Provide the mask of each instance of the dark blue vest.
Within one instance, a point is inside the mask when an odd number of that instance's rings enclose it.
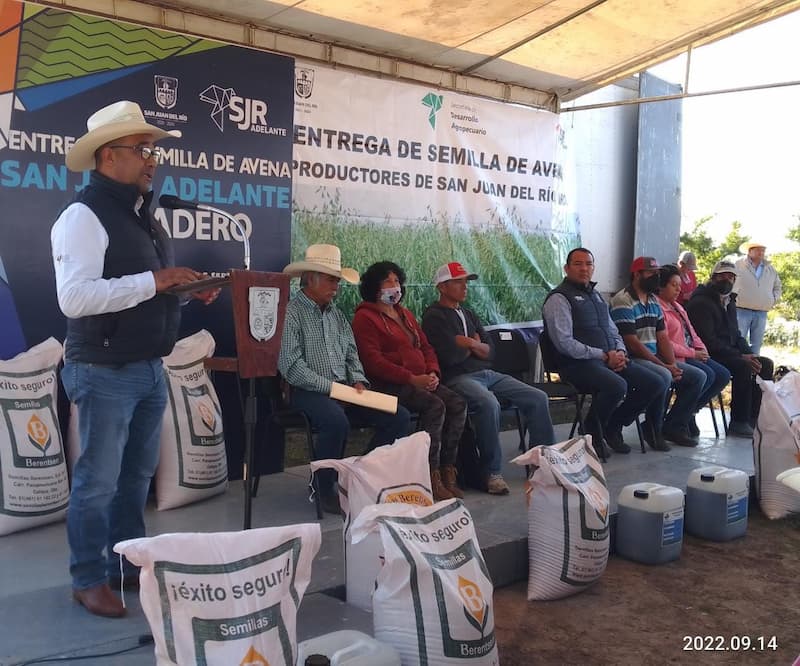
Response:
[[[177,338],[180,315],[179,301],[176,296],[162,293],[134,307],[122,311],[67,320],[67,330],[65,358],[70,361],[118,365],[135,361],[148,360],[167,355],[171,352]],[[103,280],[149,271],[154,271],[174,265],[174,259],[169,241],[164,231],[150,216],[149,209],[152,193],[146,195],[138,215],[133,208],[140,194],[136,185],[123,185],[93,170],[88,186],[76,195],[72,203],[82,203],[93,211],[107,232],[109,241],[104,260]]]
[[[608,306],[600,294],[594,288],[594,283],[584,287],[564,279],[548,296],[558,293],[564,296],[570,304],[573,323],[573,337],[578,341],[589,346],[601,349],[605,352],[615,349],[615,340],[614,335],[616,331],[611,329]],[[570,359],[561,357],[563,362],[569,362]]]

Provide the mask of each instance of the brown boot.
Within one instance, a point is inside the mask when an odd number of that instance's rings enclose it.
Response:
[[[117,618],[125,615],[126,611],[121,601],[111,590],[107,583],[103,583],[83,590],[73,589],[73,599],[82,605],[92,614],[106,617]]]
[[[431,487],[435,503],[436,502],[455,498],[454,496],[445,486],[442,482],[441,474],[439,469],[431,469],[430,476],[431,474]]]
[[[462,491],[457,484],[457,468],[452,465],[445,465],[440,468],[442,482],[446,489],[456,498],[463,499],[464,495]]]

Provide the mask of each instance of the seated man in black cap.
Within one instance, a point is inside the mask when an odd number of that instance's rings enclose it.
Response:
[[[706,346],[711,357],[729,369],[732,376],[732,390],[731,421],[729,433],[745,437],[752,437],[761,402],[761,392],[755,384],[755,375],[759,375],[764,379],[772,379],[774,365],[770,358],[755,355],[739,331],[737,318],[736,295],[731,292],[738,273],[736,266],[731,261],[723,260],[716,263],[708,282],[697,287],[686,307],[692,324]]]

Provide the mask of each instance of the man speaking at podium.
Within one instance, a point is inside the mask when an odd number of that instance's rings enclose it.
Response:
[[[179,137],[180,131],[167,131],[146,123],[138,104],[123,100],[100,109],[87,120],[87,133],[78,139],[66,155],[66,167],[75,172],[91,170],[89,183],[61,213],[50,232],[59,306],[68,320],[62,380],[66,393],[78,410],[80,453],[74,467],[67,519],[73,598],[95,615],[120,618],[126,610],[109,585],[109,577],[120,576],[120,564],[112,549],[116,542],[145,535],[144,510],[150,482],[158,462],[160,431],[167,395],[161,357],[170,354],[178,334],[180,311],[179,298],[166,290],[203,278],[203,274],[186,267],[176,267],[168,237],[150,215],[151,185],[161,150],[153,144],[162,138]],[[193,292],[193,296],[209,304],[216,298],[219,290]]]

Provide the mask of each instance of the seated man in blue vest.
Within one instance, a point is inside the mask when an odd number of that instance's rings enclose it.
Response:
[[[593,254],[587,248],[575,248],[568,253],[564,268],[565,278],[546,298],[542,311],[546,333],[558,353],[558,372],[562,379],[571,383],[580,391],[592,394],[592,404],[586,419],[587,433],[592,435],[597,450],[608,455],[608,450],[603,445],[603,435],[607,445],[617,453],[628,454],[631,448],[623,441],[622,428],[633,422],[637,414],[650,409],[656,403],[664,403],[666,392],[660,379],[652,373],[629,361],[625,344],[610,316],[609,308],[592,281],[595,266]]]
[[[672,344],[667,334],[664,316],[654,294],[659,287],[659,263],[652,257],[641,256],[634,259],[630,267],[631,283],[613,296],[611,302],[611,315],[624,341],[633,363],[661,377],[664,393],[668,392],[671,386],[675,386],[675,401],[665,418],[666,400],[653,405],[647,414],[648,418],[643,425],[643,436],[653,449],[663,451],[671,450],[666,439],[681,446],[694,447],[698,442],[689,435],[689,422],[705,382],[705,374],[699,369],[683,362],[676,362]]]
[[[160,139],[180,136],[180,131],[166,131],[145,121],[140,107],[133,102],[121,101],[99,110],[87,120],[88,132],[77,140],[65,157],[67,169],[78,172],[91,170],[89,183],[61,213],[50,232],[59,307],[68,319],[62,380],[68,398],[77,405],[81,452],[74,466],[67,519],[73,598],[94,614],[113,618],[125,615],[125,609],[108,584],[109,578],[119,577],[120,561],[111,548],[119,541],[145,536],[144,509],[152,477],[159,459],[160,431],[168,396],[161,359],[172,351],[178,332],[180,310],[178,297],[168,292],[169,288],[201,279],[204,275],[186,267],[174,267],[172,247],[165,232],[151,217],[152,183],[161,150],[153,144]],[[217,298],[218,289],[193,292],[193,296],[208,303]]]
[[[350,428],[348,415],[361,418],[376,426],[369,448],[389,444],[408,434],[410,427],[410,412],[400,404],[395,415],[338,401],[330,397],[333,381],[350,386],[361,392],[369,385],[361,363],[350,323],[334,303],[342,278],[354,285],[359,282],[358,272],[350,268],[342,268],[339,248],[333,245],[319,244],[307,247],[304,260],[288,264],[283,272],[300,279],[300,290],[288,304],[278,364],[280,372],[291,388],[290,405],[304,412],[318,434],[314,449],[318,459],[342,458]],[[322,507],[326,512],[338,514],[341,510],[335,489],[336,473],[329,468],[317,472]]]

